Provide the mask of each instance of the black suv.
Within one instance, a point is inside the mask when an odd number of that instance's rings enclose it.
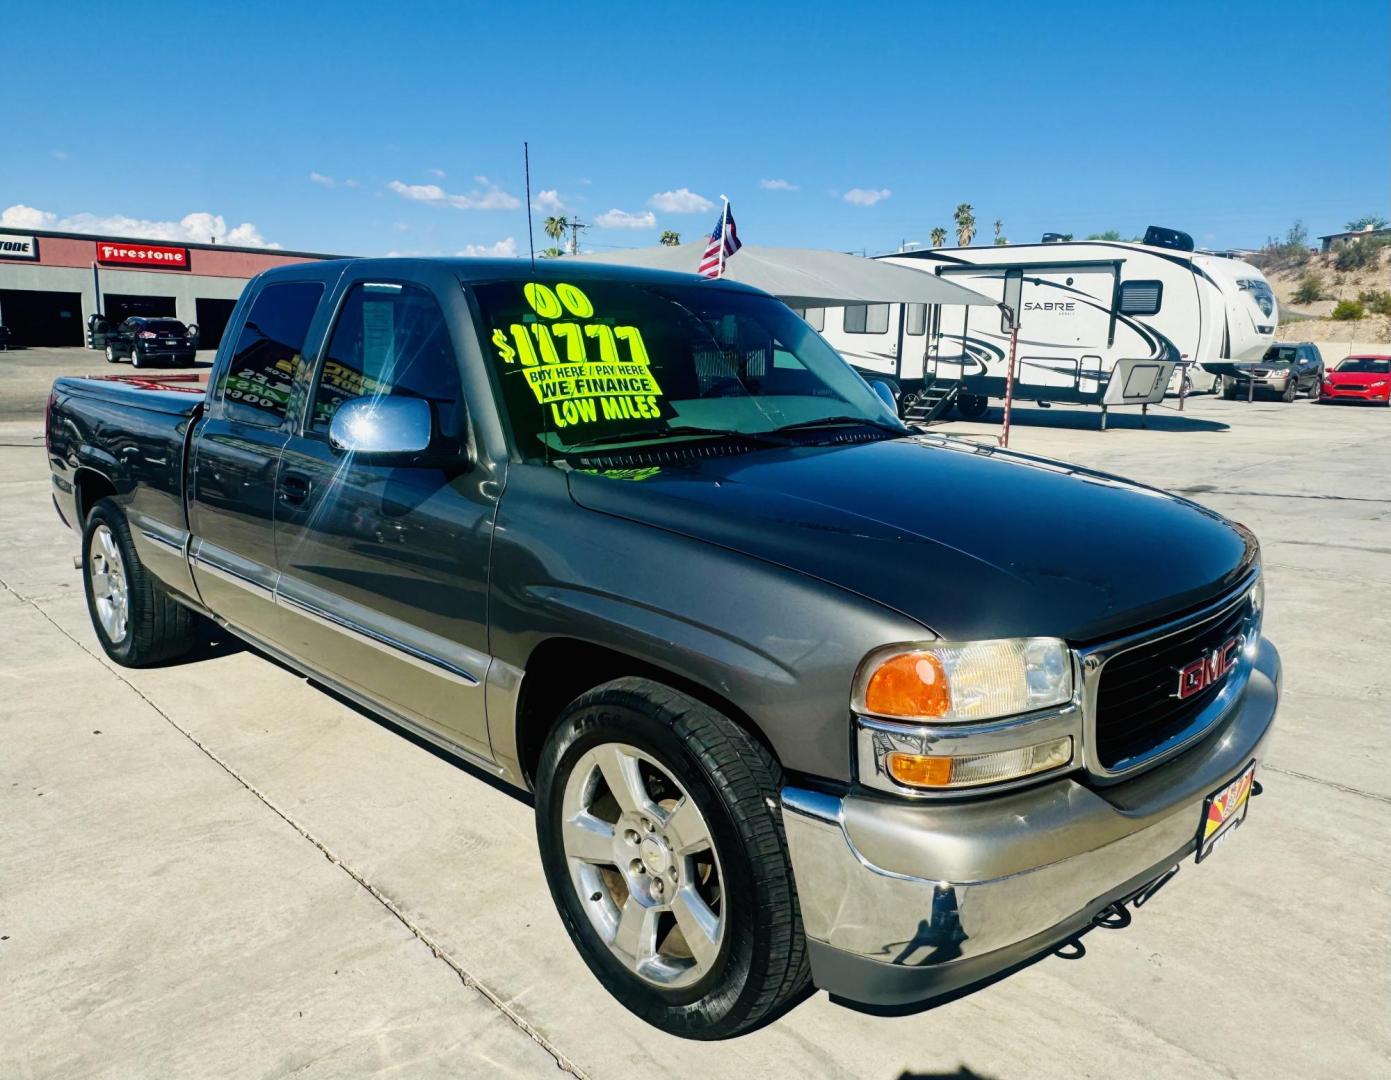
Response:
[[[151,317],[131,317],[106,333],[105,346],[105,359],[112,364],[126,358],[137,368],[159,361],[185,365],[193,364],[197,347],[196,331],[176,319]]]
[[[1253,385],[1255,391],[1276,393],[1285,401],[1294,401],[1300,391],[1317,400],[1326,367],[1318,349],[1313,343],[1271,345],[1261,362],[1232,365],[1232,373],[1223,377],[1223,396],[1229,400],[1252,395]]]

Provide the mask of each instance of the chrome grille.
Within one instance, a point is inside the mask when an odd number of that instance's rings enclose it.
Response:
[[[1235,594],[1191,616],[1084,654],[1084,669],[1090,661],[1093,673],[1087,681],[1088,711],[1088,758],[1095,771],[1107,776],[1127,772],[1197,738],[1218,719],[1249,678],[1250,658],[1242,648],[1235,666],[1214,684],[1182,698],[1178,697],[1180,672],[1236,636],[1253,645],[1260,633],[1260,613],[1256,589],[1249,582]]]

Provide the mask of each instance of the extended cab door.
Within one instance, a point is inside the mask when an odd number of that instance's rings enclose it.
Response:
[[[458,294],[458,282],[444,273],[435,281],[367,277],[371,270],[349,271],[340,284],[336,315],[315,370],[307,373],[304,416],[284,447],[276,483],[276,543],[280,574],[278,595],[286,620],[287,650],[301,661],[410,721],[440,733],[471,752],[490,757],[482,690],[488,664],[486,607],[488,560],[498,490],[485,471],[471,467],[464,448],[468,432],[459,354],[440,298],[447,289]],[[409,395],[426,399],[432,406],[436,438],[429,456],[413,461],[380,463],[335,451],[327,440],[331,420],[342,402],[363,396]]]
[[[224,339],[203,419],[194,435],[188,476],[191,568],[201,599],[212,612],[268,643],[278,643],[281,636],[274,596],[277,574],[274,541],[275,478],[281,450],[289,434],[287,416],[292,380],[322,301],[337,273],[307,265],[300,277],[276,277],[250,286],[257,291],[240,305],[233,338]]]

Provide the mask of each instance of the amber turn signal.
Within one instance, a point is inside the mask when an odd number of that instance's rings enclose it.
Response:
[[[1043,743],[1000,751],[955,756],[923,755],[894,751],[885,756],[884,767],[892,779],[908,787],[934,789],[956,789],[1012,780],[1057,769],[1070,763],[1072,756],[1071,736],[1062,736]]]
[[[868,711],[877,715],[923,718],[941,717],[949,711],[951,698],[947,676],[939,658],[930,652],[909,652],[892,657],[875,670],[865,690],[865,705]]]
[[[918,755],[894,751],[888,755],[886,763],[889,775],[900,783],[916,787],[948,787],[952,781],[952,757]]]

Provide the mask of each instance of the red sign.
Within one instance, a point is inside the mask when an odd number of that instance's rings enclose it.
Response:
[[[168,269],[187,270],[189,266],[189,253],[187,248],[166,246],[105,241],[96,241],[97,262],[104,264],[129,265]]]

